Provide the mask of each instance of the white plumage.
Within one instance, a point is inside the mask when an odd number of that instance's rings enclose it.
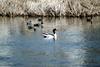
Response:
[[[57,40],[57,38],[56,29],[53,29],[53,34],[43,33],[43,37],[46,39],[52,39]]]

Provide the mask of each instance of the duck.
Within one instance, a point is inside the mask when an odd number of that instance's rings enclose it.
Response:
[[[30,22],[27,22],[28,29],[33,29],[32,21],[28,21]]]
[[[41,24],[38,23],[34,24],[34,27],[39,27],[40,25]]]
[[[88,17],[87,16],[87,21],[92,21],[92,16]]]
[[[87,22],[90,22],[92,25],[92,16],[88,17],[87,18]]]
[[[52,39],[57,40],[57,34],[56,33],[57,29],[55,28],[52,30],[53,34],[45,33],[43,33],[43,37],[46,39]]]
[[[34,27],[37,27],[42,26],[43,22],[42,20],[40,23],[38,23],[34,24]]]
[[[37,28],[33,27],[32,21],[28,21],[30,22],[27,22],[27,25],[28,29],[34,29],[32,30],[36,31],[36,29]]]
[[[44,18],[40,17],[39,16],[38,21],[42,21],[43,19]]]

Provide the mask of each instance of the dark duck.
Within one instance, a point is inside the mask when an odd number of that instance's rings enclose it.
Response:
[[[28,21],[30,22],[27,22],[28,29],[32,29],[33,28],[32,21]]]
[[[92,25],[92,16],[88,16],[90,17],[86,17],[87,22],[90,22]]]
[[[43,18],[40,18],[38,19],[39,23],[34,24],[34,27],[37,27],[42,26],[43,22]]]

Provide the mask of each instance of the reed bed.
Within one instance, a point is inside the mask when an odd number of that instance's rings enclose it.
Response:
[[[100,15],[100,0],[0,0],[0,15],[5,16],[78,16],[76,17],[83,16]]]

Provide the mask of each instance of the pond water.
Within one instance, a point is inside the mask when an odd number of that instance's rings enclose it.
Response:
[[[100,17],[94,17],[92,20],[92,25],[89,21],[88,23],[84,17],[83,19],[77,18],[67,18],[63,17],[59,18],[43,18],[43,27],[37,27],[36,30],[32,29],[28,29],[26,22],[30,21],[31,20],[33,24],[38,23],[40,23],[40,21],[38,21],[38,18],[34,18],[32,17],[28,18],[24,17],[16,17],[12,18],[4,17],[0,17],[0,67],[100,67]],[[52,30],[53,28],[57,28],[57,33],[58,39],[54,41],[55,40],[45,40],[42,35],[43,31],[44,32],[52,33]]]

